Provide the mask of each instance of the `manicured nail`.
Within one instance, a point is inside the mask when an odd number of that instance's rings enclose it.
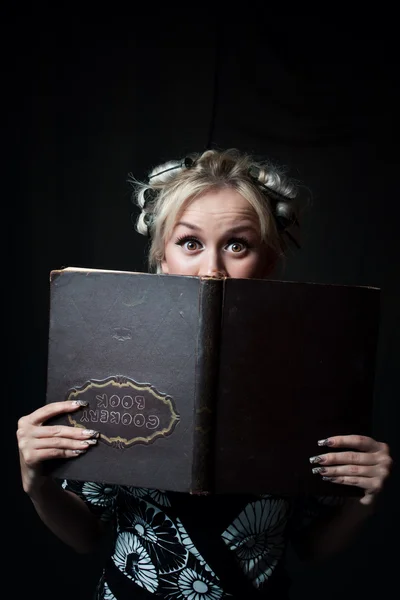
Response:
[[[85,429],[82,431],[82,435],[87,436],[93,438],[98,438],[100,434],[98,431],[89,429]]]
[[[316,463],[322,462],[324,460],[322,456],[318,455],[319,456],[314,456],[309,458],[309,462],[313,464]]]
[[[316,443],[320,446],[331,446],[332,444],[332,443],[329,437],[325,439],[320,440]]]
[[[324,476],[323,475],[322,480],[327,481],[334,481],[335,479],[335,477]]]
[[[97,444],[97,439],[86,439],[88,440],[83,440],[82,439],[81,444],[86,445],[93,445]]]
[[[312,473],[315,474],[321,474],[326,472],[326,468],[324,467],[316,467],[312,469]]]
[[[79,455],[84,453],[87,451],[85,450],[73,450],[72,452],[75,454]]]
[[[89,402],[87,401],[81,400],[77,400],[73,402],[76,406],[85,407],[89,406]]]

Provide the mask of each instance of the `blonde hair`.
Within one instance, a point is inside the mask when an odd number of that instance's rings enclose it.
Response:
[[[259,219],[262,241],[278,256],[285,255],[287,247],[287,240],[285,234],[288,230],[287,226],[299,222],[295,200],[298,194],[298,188],[294,182],[285,177],[283,170],[266,161],[257,161],[250,155],[242,153],[235,149],[221,150],[210,150],[197,154],[192,154],[183,161],[170,161],[153,168],[149,174],[147,182],[140,182],[130,175],[128,180],[133,187],[132,199],[141,210],[136,222],[136,229],[139,233],[150,237],[150,246],[148,260],[150,270],[160,272],[166,242],[170,237],[176,222],[187,207],[193,200],[206,193],[224,188],[232,188],[241,194],[254,209]]]

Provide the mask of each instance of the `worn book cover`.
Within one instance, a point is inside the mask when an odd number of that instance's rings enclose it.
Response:
[[[51,469],[56,477],[194,493],[357,494],[357,489],[325,482],[311,473],[309,457],[322,452],[316,441],[332,435],[370,434],[379,320],[379,288],[267,280],[221,279],[76,268],[66,268],[50,273],[50,303],[47,402],[80,399],[87,401],[89,406],[55,420],[69,426],[96,429],[101,434],[97,445],[78,458],[52,462]]]

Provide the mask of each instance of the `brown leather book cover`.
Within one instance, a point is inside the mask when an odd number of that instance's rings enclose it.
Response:
[[[70,426],[97,429],[100,433],[99,443],[77,459],[54,461],[50,471],[57,477],[194,493],[359,494],[358,489],[327,483],[311,473],[309,457],[322,452],[316,441],[334,434],[371,434],[375,363],[379,325],[380,290],[376,288],[267,280],[220,279],[74,268],[51,271],[47,402],[78,399],[89,401],[89,406],[56,420]]]

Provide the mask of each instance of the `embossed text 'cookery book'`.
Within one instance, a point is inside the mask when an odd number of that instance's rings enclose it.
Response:
[[[77,458],[52,462],[50,471],[56,477],[192,493],[356,494],[356,488],[322,481],[320,476],[312,475],[309,457],[329,450],[318,446],[316,441],[332,435],[370,434],[379,316],[380,292],[379,288],[270,280],[222,279],[77,268],[51,271],[47,402],[82,399],[90,405],[55,420],[68,426],[94,429],[100,432],[99,443]]]

